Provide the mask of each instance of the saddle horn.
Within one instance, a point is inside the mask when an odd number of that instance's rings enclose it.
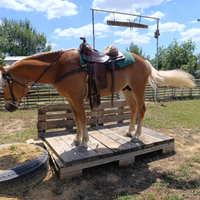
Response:
[[[81,40],[83,40],[83,42],[80,46],[80,49],[84,49],[83,50],[86,55],[92,55],[92,49],[88,43],[86,41],[85,37],[80,37]]]

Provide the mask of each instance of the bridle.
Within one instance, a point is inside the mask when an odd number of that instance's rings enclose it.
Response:
[[[18,107],[18,106],[23,99],[27,94],[39,80],[53,64],[62,54],[65,51],[61,51],[59,54],[53,61],[44,71],[32,85],[28,87],[22,84],[11,77],[10,71],[9,67],[7,67],[7,71],[6,74],[3,74],[4,78],[5,79],[6,79],[8,84],[11,97],[12,98],[6,98],[4,99],[10,101],[9,103],[16,107]],[[24,94],[19,98],[17,98],[14,96],[13,89],[13,82],[15,82],[20,85],[24,87],[25,89],[26,87],[26,90]]]
[[[10,70],[8,66],[6,74],[2,75],[7,77],[4,78],[6,79],[8,84],[11,97],[12,98],[6,98],[4,99],[9,101],[10,99],[11,101],[10,103],[15,106],[22,101],[23,97],[29,92],[24,92],[26,93],[21,97],[17,99],[14,95],[13,90],[13,82],[15,82],[20,85],[27,89],[29,91],[29,88],[28,87],[24,85],[12,78],[11,77]]]
[[[11,76],[10,71],[8,66],[7,71],[4,75],[3,73],[4,79],[6,79],[7,80],[11,97],[12,98],[5,98],[5,100],[9,100],[10,101],[9,103],[16,107],[18,107],[18,106],[23,99],[27,94],[39,80],[53,64],[62,54],[65,51],[61,51],[59,54],[53,61],[44,71],[38,78],[31,86],[27,87],[19,82],[13,79]],[[13,82],[15,82],[20,85],[27,89],[26,90],[24,94],[19,98],[17,98],[14,96],[13,89]],[[85,64],[81,66],[78,66],[77,68],[66,73],[61,76],[51,84],[54,85],[56,84],[64,78],[65,78],[77,72],[80,72],[82,69],[88,65]]]

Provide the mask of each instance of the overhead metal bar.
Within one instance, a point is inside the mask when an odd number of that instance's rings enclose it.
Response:
[[[104,12],[113,13],[125,15],[137,16],[140,17],[153,19],[158,20],[159,20],[161,19],[147,16],[132,14],[119,12],[111,11],[104,10],[94,9],[89,9],[93,11]]]

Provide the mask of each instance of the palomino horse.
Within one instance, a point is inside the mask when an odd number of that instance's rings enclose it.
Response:
[[[79,53],[77,49],[70,49],[62,52],[62,50],[51,52],[42,53],[28,57],[20,61],[14,63],[12,66],[4,68],[0,65],[0,86],[2,86],[4,93],[6,109],[11,112],[17,110],[21,100],[29,90],[28,85],[29,82],[37,82],[45,84],[51,84],[66,73],[69,75],[56,82],[54,86],[60,95],[67,99],[71,107],[76,123],[77,129],[77,133],[74,140],[76,145],[79,146],[78,151],[82,152],[87,150],[87,143],[89,139],[86,126],[86,119],[84,107],[84,99],[87,93],[86,77],[87,72],[80,70],[80,66]],[[195,87],[195,83],[193,81],[193,76],[181,70],[163,71],[157,71],[149,62],[144,60],[135,54],[131,53],[136,62],[115,71],[115,89],[114,93],[116,93],[127,87],[123,92],[131,111],[131,116],[129,128],[126,133],[127,135],[132,137],[131,141],[134,142],[138,140],[141,132],[142,123],[146,108],[145,109],[144,97],[147,80],[155,87],[157,82],[165,85],[186,88],[191,88]],[[100,96],[103,97],[110,96],[111,92],[112,78],[111,71],[107,71],[108,87],[100,91]],[[136,131],[135,130],[136,111],[138,110],[138,123]]]

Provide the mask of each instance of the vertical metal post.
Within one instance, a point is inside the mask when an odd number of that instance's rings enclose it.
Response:
[[[158,71],[158,38],[160,37],[157,37],[157,60],[156,67]],[[157,30],[159,30],[159,19],[157,19]]]
[[[95,49],[95,36],[94,23],[94,10],[92,10],[92,19],[93,33],[93,49]]]

